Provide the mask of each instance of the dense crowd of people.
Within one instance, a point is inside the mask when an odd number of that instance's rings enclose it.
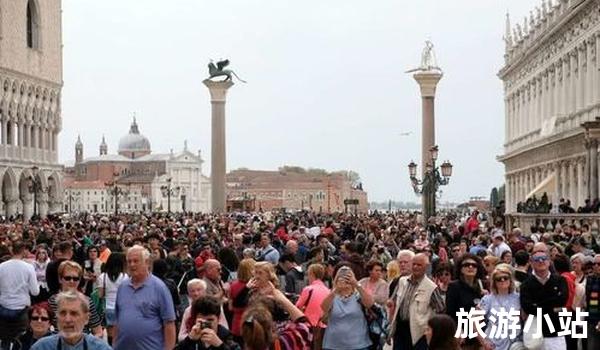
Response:
[[[478,211],[465,215],[447,211],[423,225],[415,213],[326,214],[303,211],[294,213],[272,212],[217,214],[144,214],[55,216],[25,223],[11,219],[0,223],[0,349],[111,349],[286,349],[362,350],[367,349],[484,349],[511,350],[537,345],[539,349],[600,349],[600,248],[588,224],[556,225],[550,232],[543,224],[523,230],[482,223]],[[520,330],[532,319],[533,328],[510,337],[495,334],[502,325],[500,310],[513,311]],[[475,321],[460,316],[465,312],[482,314],[483,327],[477,336],[459,337],[465,325],[476,329]],[[573,311],[571,332],[562,334],[561,311]],[[588,313],[584,323],[576,322],[578,309]],[[576,338],[586,324],[587,339]],[[540,332],[539,339],[530,334]]]

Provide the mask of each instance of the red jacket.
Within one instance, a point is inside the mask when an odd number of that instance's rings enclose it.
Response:
[[[567,283],[568,291],[568,296],[567,301],[565,306],[568,310],[572,310],[572,307],[575,294],[576,290],[575,291],[576,287],[575,281],[576,277],[570,272],[563,272],[560,276],[564,277]]]

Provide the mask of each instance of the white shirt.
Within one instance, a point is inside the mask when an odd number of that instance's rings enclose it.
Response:
[[[21,310],[31,305],[30,294],[35,296],[39,294],[39,286],[34,268],[31,264],[19,259],[12,259],[0,264],[0,305],[5,308],[12,310]]]
[[[106,309],[114,310],[115,308],[117,293],[118,288],[121,283],[128,275],[122,272],[114,283],[106,273],[102,273],[98,279],[98,288],[104,288],[104,292],[106,304]]]

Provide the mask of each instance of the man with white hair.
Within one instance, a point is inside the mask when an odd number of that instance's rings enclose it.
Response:
[[[157,277],[150,273],[150,252],[142,246],[136,245],[128,250],[126,257],[129,275],[118,288],[115,311],[117,320],[115,328],[115,339],[114,350],[174,349],[176,341],[176,329],[175,322],[176,318],[172,298],[167,286]]]
[[[415,255],[413,251],[405,249],[398,252],[396,259],[399,265],[400,275],[392,280],[389,285],[389,299],[387,305],[389,309],[389,315],[393,314],[395,307],[395,302],[398,283],[401,277],[407,276],[412,273],[412,260]]]
[[[178,341],[183,341],[187,337],[188,333],[187,327],[185,326],[191,315],[191,309],[194,302],[200,298],[206,295],[207,285],[205,281],[201,279],[196,278],[191,280],[187,284],[187,293],[189,300],[189,306],[185,309],[182,317],[181,326],[178,336]]]
[[[83,330],[89,319],[89,304],[88,300],[83,294],[71,291],[59,293],[57,297],[57,326],[60,333],[41,338],[30,348],[33,350],[51,350],[60,349],[83,350],[111,350],[110,346],[104,341],[90,334],[83,333]]]

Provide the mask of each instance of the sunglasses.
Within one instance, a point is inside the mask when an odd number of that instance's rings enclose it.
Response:
[[[548,257],[546,256],[534,256],[533,258],[532,256],[532,261],[535,262],[544,262],[548,260]]]
[[[600,266],[600,262],[595,262],[594,265],[596,266]]]
[[[63,280],[70,282],[70,281],[74,282],[78,282],[80,279],[80,277],[76,276],[62,276]]]
[[[500,277],[495,277],[494,280],[496,282],[501,282],[508,281],[511,279],[507,276],[498,276]]]
[[[479,266],[475,263],[465,263],[461,265],[463,267],[476,268]]]
[[[457,253],[460,252],[460,249],[453,249],[452,251],[453,253]]]
[[[49,318],[48,317],[40,316],[32,316],[31,320],[34,321],[45,322],[49,321]]]

